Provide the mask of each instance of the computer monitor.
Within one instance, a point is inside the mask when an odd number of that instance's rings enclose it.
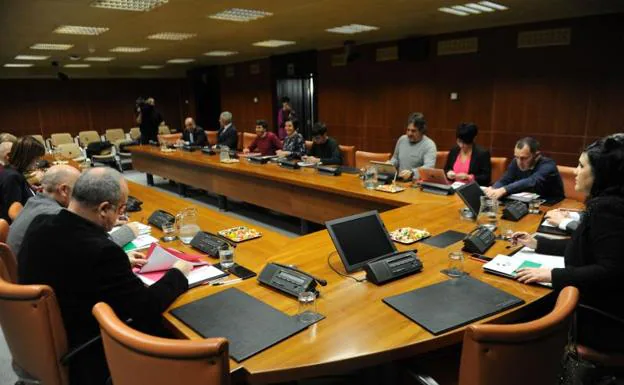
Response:
[[[457,188],[456,192],[460,197],[472,213],[475,219],[476,219],[480,209],[481,202],[480,198],[485,195],[484,194],[480,187],[475,181],[469,183]]]
[[[351,273],[357,270],[371,260],[390,253],[396,252],[396,248],[376,210],[325,222],[326,226],[338,253],[347,272]]]

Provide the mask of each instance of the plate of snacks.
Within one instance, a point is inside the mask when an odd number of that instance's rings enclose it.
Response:
[[[375,190],[391,193],[397,193],[405,190],[405,188],[394,184],[390,184],[392,185],[380,185],[375,188]]]
[[[241,242],[261,237],[261,233],[254,229],[250,228],[246,226],[239,226],[219,231],[218,234],[234,242]]]
[[[414,228],[410,227],[403,227],[395,230],[390,233],[390,236],[393,241],[403,244],[411,244],[419,241],[426,238],[430,237],[431,234],[427,231]]]

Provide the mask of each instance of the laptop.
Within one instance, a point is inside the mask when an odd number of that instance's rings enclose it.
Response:
[[[419,168],[420,182],[423,191],[437,194],[448,195],[452,194],[455,190],[451,187],[452,182],[448,180],[443,169],[428,168],[423,167]]]
[[[389,184],[393,182],[398,175],[398,171],[396,167],[391,163],[384,162],[378,161],[370,161],[370,164],[374,165],[377,169],[378,181],[385,184]]]
[[[477,183],[473,181],[460,187],[456,190],[457,193],[466,205],[476,219],[478,214],[480,210],[481,202],[481,196],[485,195],[482,190]]]

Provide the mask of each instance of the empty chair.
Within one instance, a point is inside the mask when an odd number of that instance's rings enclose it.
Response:
[[[254,133],[244,132],[243,134],[242,145],[243,149],[246,148],[248,148],[255,139],[258,136]]]
[[[138,127],[131,127],[129,133],[130,139],[134,140],[132,141],[137,141],[139,140],[141,135],[140,132],[140,128]]]
[[[566,166],[556,166],[561,176],[563,183],[564,189],[564,193],[566,198],[580,201],[584,201],[586,197],[585,194],[575,191],[575,176],[574,172],[575,168]]]
[[[504,174],[507,168],[507,157],[491,157],[491,170],[492,176],[491,180],[492,184],[499,180]]]
[[[165,125],[160,125],[158,131],[159,135],[166,135],[171,134],[171,130],[170,130],[169,126]]]
[[[208,143],[211,145],[215,145],[217,142],[218,131],[211,131],[205,130],[206,135],[208,140]]]
[[[176,133],[174,134],[160,134],[158,135],[158,139],[160,143],[164,143],[172,145],[182,138],[182,133]]]
[[[79,144],[80,146],[86,149],[90,143],[96,142],[100,142],[101,138],[98,132],[96,131],[82,131],[78,133],[78,138]]]
[[[104,303],[97,303],[93,309],[93,313],[99,324],[106,357],[112,380],[115,385],[167,385],[176,383],[188,385],[225,385],[230,383],[229,372],[228,341],[223,338],[213,338],[193,340],[178,340],[155,337],[139,332],[129,327],[119,319],[110,306]]]
[[[58,150],[63,158],[67,159],[71,159],[77,162],[83,162],[86,158],[84,153],[82,149],[75,143],[68,143],[66,144],[62,144],[58,146]]]
[[[74,141],[72,137],[69,133],[54,133],[56,134],[52,134],[50,138],[50,142],[52,147],[56,147],[61,144],[73,143]]]
[[[339,148],[341,152],[342,156],[342,165],[350,167],[355,167],[356,162],[355,159],[355,146],[343,145],[339,145]]]
[[[125,141],[126,140],[126,136],[122,128],[114,128],[112,129],[107,129],[105,132],[105,139],[114,144],[115,144],[121,141]]]
[[[13,283],[17,283],[17,264],[16,259],[14,254],[8,245],[3,240],[0,244],[0,266],[2,267],[2,271],[0,273],[0,278],[8,282]],[[5,222],[3,223],[7,223],[6,232],[8,233],[9,229],[8,224],[5,220],[1,219],[0,220]],[[5,238],[6,241],[6,235]]]
[[[94,152],[89,148],[89,144],[101,142],[100,135],[95,131],[81,131],[78,136],[80,145],[85,149],[88,149],[87,156],[90,157],[93,162],[102,164],[109,165],[121,171],[123,170],[117,161],[115,147],[113,146],[99,150],[101,151]]]
[[[355,151],[355,167],[360,168],[366,167],[371,161],[376,161],[385,162],[389,160],[391,156],[391,153],[377,153],[362,151]]]
[[[444,169],[445,164],[446,164],[449,153],[449,151],[437,151],[436,155],[436,159],[435,168],[440,169]]]

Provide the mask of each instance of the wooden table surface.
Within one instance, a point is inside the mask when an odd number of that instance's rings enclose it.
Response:
[[[291,380],[320,375],[331,374],[411,356],[461,342],[463,327],[436,337],[383,303],[383,298],[409,291],[449,279],[439,271],[447,266],[449,252],[459,250],[462,245],[461,241],[443,249],[419,243],[409,246],[397,245],[398,249],[403,250],[416,247],[424,266],[423,272],[381,286],[342,277],[331,270],[327,261],[344,274],[344,269],[326,230],[301,237],[290,239],[258,226],[251,226],[263,232],[262,238],[242,243],[236,250],[236,262],[259,273],[267,260],[296,265],[300,269],[327,280],[329,285],[320,288],[321,295],[317,302],[317,310],[324,315],[325,319],[296,335],[240,363],[230,360],[231,369],[251,383],[262,383]],[[381,216],[389,232],[404,225],[424,229],[435,235],[450,229],[469,233],[475,226],[474,222],[460,220],[459,211],[464,205],[458,196],[435,196],[412,189],[404,192],[413,198],[412,204],[384,212]],[[512,280],[483,273],[481,263],[467,258],[464,265],[467,272],[473,277],[499,288],[524,300],[525,305],[495,315],[478,322],[510,322],[517,318],[533,304],[545,298],[552,290],[539,286],[523,285]],[[260,285],[253,278],[237,284],[217,287],[203,286],[191,290],[180,297],[170,308],[174,308],[231,287],[235,287],[291,316],[298,312],[297,300]],[[293,178],[287,170],[278,169],[284,176],[272,171],[273,165],[258,166],[243,163],[234,168],[238,174],[266,172],[272,180],[291,179],[317,186],[322,183],[341,185],[345,188],[357,187],[358,191],[347,193],[377,198],[377,194],[383,194],[381,200],[402,195],[366,191],[357,183],[315,175],[308,170],[302,170],[301,177]],[[176,197],[169,196],[135,184],[131,184],[131,193],[145,202],[142,213],[135,213],[132,219],[148,215],[158,207],[174,213],[189,204]],[[213,232],[228,227],[244,223],[207,209],[199,208],[201,229]],[[514,230],[535,231],[541,220],[541,216],[529,214],[519,222],[499,221],[499,228],[510,228]],[[169,325],[181,335],[190,338],[202,338],[167,312],[163,315]],[[227,166],[190,153],[176,154],[185,162],[217,168]],[[499,241],[485,254],[491,256],[511,253],[507,242]],[[556,206],[579,207],[579,202],[565,201]],[[365,273],[355,273],[356,277],[363,278]],[[175,243],[181,250],[186,247]]]

